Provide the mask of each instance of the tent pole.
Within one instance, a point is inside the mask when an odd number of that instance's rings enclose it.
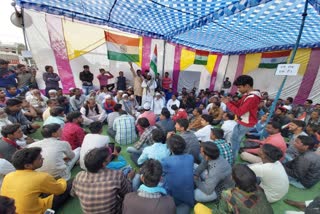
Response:
[[[30,51],[27,41],[26,31],[25,26],[24,13],[24,9],[25,8],[21,7],[22,21],[22,28],[24,40],[25,45],[25,49],[28,51]],[[25,58],[28,65],[31,66],[31,62],[29,58]]]
[[[164,72],[165,66],[165,60],[166,48],[167,42],[164,40],[163,39],[164,43],[163,48],[163,52],[162,67],[162,73],[161,77],[163,78],[164,76],[165,70]]]
[[[304,10],[302,14],[302,19],[300,27],[298,36],[293,50],[289,61],[289,64],[293,63],[296,53],[298,49],[303,31],[304,26],[306,17],[307,17],[308,1],[308,0],[305,1]],[[276,107],[277,102],[280,97],[282,91],[287,79],[287,74],[283,79],[283,80],[279,89],[273,102],[270,110],[270,114],[268,116],[266,123],[268,123],[273,115]],[[260,138],[263,138],[264,132],[265,134],[265,129],[264,129],[262,134]]]

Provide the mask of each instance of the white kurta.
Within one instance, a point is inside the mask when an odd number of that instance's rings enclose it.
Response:
[[[144,80],[141,85],[142,89],[143,87],[142,100],[142,107],[145,102],[147,102],[152,103],[154,94],[155,94],[155,90],[157,86],[156,81],[155,83],[154,79],[150,79],[152,80]]]
[[[156,115],[160,115],[163,107],[165,106],[164,104],[164,100],[162,98],[156,99],[158,98],[154,98],[152,105],[152,109],[153,111]]]
[[[83,123],[84,125],[88,125],[93,122],[98,121],[102,122],[107,118],[107,114],[106,114],[104,109],[99,105],[97,104],[99,112],[99,114],[98,115],[95,109],[96,108],[90,109],[89,107],[89,111],[87,117],[86,115],[86,111],[84,107],[81,108],[80,111],[84,120]]]

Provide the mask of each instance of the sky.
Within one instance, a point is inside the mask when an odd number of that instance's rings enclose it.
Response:
[[[1,0],[0,3],[0,29],[0,41],[5,44],[10,43],[8,44],[19,43],[24,43],[22,29],[15,26],[11,23],[10,18],[11,14],[14,12],[14,8],[11,5],[12,0]]]

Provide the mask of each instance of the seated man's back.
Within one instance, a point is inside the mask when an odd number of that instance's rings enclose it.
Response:
[[[140,177],[144,184],[141,185],[137,192],[128,193],[125,197],[123,204],[123,214],[149,213],[156,214],[164,214],[162,213],[171,214],[176,214],[175,205],[172,197],[167,195],[166,191],[163,187],[159,187],[158,184],[161,178],[162,174],[162,167],[159,161],[151,159],[145,162],[141,169],[142,173]]]
[[[127,113],[123,111],[121,111],[120,114],[120,116],[114,120],[113,126],[113,130],[117,131],[116,132],[115,138],[116,142],[122,145],[127,145],[133,143],[137,137],[135,127],[135,122],[133,117],[129,115],[127,115]]]
[[[174,131],[174,123],[172,119],[170,117],[170,112],[166,109],[162,109],[160,117],[160,121],[156,122],[156,126],[160,127],[165,133],[166,136],[168,132]]]
[[[81,206],[84,213],[101,213],[116,214],[121,213],[122,201],[125,195],[126,194],[131,191],[131,186],[130,182],[126,179],[122,172],[122,171],[106,169],[106,165],[110,162],[110,156],[109,151],[105,148],[97,148],[90,151],[85,157],[85,166],[88,171],[83,171],[79,172],[73,182],[71,194],[79,197]]]
[[[55,177],[66,177],[61,175],[66,175],[67,172],[65,172],[66,166],[67,168],[64,158],[68,157],[67,158],[71,159],[75,156],[68,142],[62,141],[55,139],[43,139],[45,140],[35,142],[29,145],[31,146],[28,147],[41,147],[42,149],[42,154],[45,159],[44,163],[42,167],[37,170],[41,172],[46,172],[50,174]]]
[[[73,112],[68,113],[67,118],[68,122],[65,125],[62,131],[62,133],[61,140],[66,141],[71,145],[71,147],[73,150],[81,146],[86,133],[84,131],[81,127],[80,125],[82,124],[83,120],[82,116],[80,112],[75,111]]]
[[[50,124],[42,127],[41,133],[44,138],[43,140],[39,141],[33,143],[28,145],[29,148],[38,147],[42,148],[42,155],[44,158],[43,164],[41,168],[37,169],[37,171],[49,173],[51,175],[56,178],[63,178],[67,180],[71,178],[71,169],[79,157],[79,151],[76,151],[77,155],[73,152],[69,143],[65,141],[60,141],[59,139],[61,135],[61,128],[59,124]],[[67,164],[71,164],[70,166]]]
[[[190,209],[194,204],[194,193],[193,170],[193,165],[194,163],[193,156],[188,154],[183,154],[185,147],[185,142],[182,137],[177,135],[174,135],[169,138],[167,142],[171,152],[174,154],[166,158],[162,162],[163,171],[164,177],[164,186],[170,196],[171,195],[174,199],[178,210],[180,205],[182,206],[187,205]],[[172,146],[175,144],[177,146]]]
[[[193,180],[193,159],[192,155],[186,154],[181,155],[177,155],[171,156],[163,160],[162,164],[163,164],[165,184],[166,189],[167,189],[169,194],[174,197],[176,203],[183,202],[192,205],[193,201],[193,187],[194,189]]]
[[[84,162],[85,155],[90,151],[94,149],[94,148],[98,148],[107,147],[110,140],[109,141],[109,137],[101,134],[102,132],[103,125],[101,122],[97,121],[98,122],[94,122],[89,125],[89,129],[91,132],[91,133],[86,135],[83,141],[83,143],[81,147],[80,156],[80,161],[79,159],[80,165],[80,167],[85,170],[86,170],[86,168]]]

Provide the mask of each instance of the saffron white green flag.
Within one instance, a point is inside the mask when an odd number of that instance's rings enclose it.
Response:
[[[194,59],[194,64],[207,65],[209,52],[206,51],[196,50],[195,61]]]
[[[290,51],[279,51],[277,52],[270,52],[262,53],[261,60],[259,66],[259,68],[267,68],[272,69],[277,68],[278,64],[286,64],[287,62],[287,60],[290,54]]]
[[[151,58],[150,65],[150,69],[154,72],[155,76],[158,72],[157,69],[157,46],[155,46],[154,51]]]
[[[108,59],[111,60],[119,61],[132,62],[139,62],[139,48],[140,38],[134,38],[116,34],[108,32],[105,32],[105,38],[107,43]]]

